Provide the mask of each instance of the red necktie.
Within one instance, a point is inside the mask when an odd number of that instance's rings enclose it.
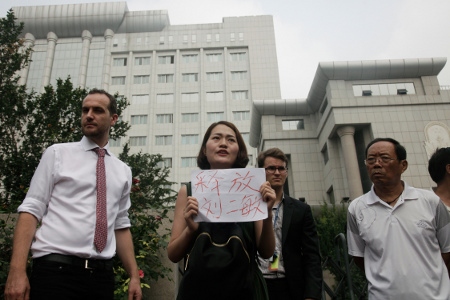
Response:
[[[107,237],[107,223],[106,190],[106,178],[105,171],[104,158],[106,150],[105,149],[96,148],[93,150],[97,153],[98,159],[96,169],[97,198],[96,211],[96,223],[94,240],[94,244],[98,251],[102,252],[106,245]]]

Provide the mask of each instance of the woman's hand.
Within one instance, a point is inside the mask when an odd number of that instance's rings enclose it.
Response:
[[[267,181],[261,185],[260,190],[259,190],[262,196],[264,202],[265,201],[267,204],[268,208],[268,212],[271,212],[276,199],[276,194],[274,190],[268,181]]]
[[[186,206],[183,211],[183,215],[187,226],[187,228],[191,233],[195,232],[198,228],[198,223],[193,220],[194,217],[197,216],[198,212],[198,202],[196,198],[191,196],[189,196],[188,198],[187,196]]]

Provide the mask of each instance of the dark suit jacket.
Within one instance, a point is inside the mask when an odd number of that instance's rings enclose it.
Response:
[[[322,281],[321,259],[319,251],[319,242],[315,224],[310,206],[300,201],[285,195],[284,200],[282,230],[282,251],[286,278],[288,283],[289,289],[295,300],[308,298],[321,299]]]

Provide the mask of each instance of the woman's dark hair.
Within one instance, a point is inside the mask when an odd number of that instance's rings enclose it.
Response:
[[[220,121],[211,124],[207,130],[204,136],[200,150],[197,157],[197,164],[200,169],[210,169],[211,167],[205,154],[206,144],[210,136],[212,131],[216,126],[220,125],[224,125],[230,128],[234,131],[239,149],[237,156],[232,168],[245,168],[249,161],[247,150],[244,140],[242,136],[237,128],[233,123],[226,121]]]
[[[431,177],[434,182],[438,184],[440,182],[444,179],[446,172],[446,167],[450,162],[450,147],[446,147],[448,148],[444,148],[436,149],[436,150],[433,154],[429,160],[428,170]]]
[[[405,160],[407,157],[406,149],[397,141],[395,139],[389,138],[377,138],[373,140],[372,140],[367,146],[365,150],[365,155],[367,158],[368,149],[374,144],[378,142],[388,142],[393,144],[397,158],[397,160],[402,161],[400,160]]]

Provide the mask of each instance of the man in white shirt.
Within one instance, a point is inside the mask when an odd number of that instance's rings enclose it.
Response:
[[[348,251],[353,257],[356,264],[364,271],[369,284],[368,289],[369,299],[399,300],[450,299],[450,282],[447,266],[450,256],[450,217],[444,205],[432,191],[413,188],[401,179],[401,175],[408,167],[405,148],[392,138],[378,138],[367,144],[365,164],[373,185],[369,192],[353,200],[348,208],[347,229]]]
[[[19,215],[14,235],[13,250],[9,273],[5,288],[5,299],[85,299],[114,299],[114,278],[112,257],[117,253],[130,277],[129,290],[129,299],[142,299],[139,274],[133,247],[128,212],[130,205],[131,171],[129,167],[110,153],[108,143],[110,127],[114,125],[118,118],[116,101],[113,96],[102,90],[93,89],[83,101],[81,125],[84,136],[80,142],[53,145],[45,151],[33,177],[26,197],[18,209]],[[94,235],[96,230],[97,192],[97,162],[99,158],[96,152],[105,150],[104,161],[106,180],[106,217],[102,246],[94,245]],[[30,245],[33,258],[32,274],[29,281],[26,272],[27,259]]]
[[[438,186],[432,190],[439,196],[442,201],[446,206],[447,209],[450,213],[450,146],[445,148],[441,148],[436,150],[430,158],[428,168],[429,173],[432,179]]]

